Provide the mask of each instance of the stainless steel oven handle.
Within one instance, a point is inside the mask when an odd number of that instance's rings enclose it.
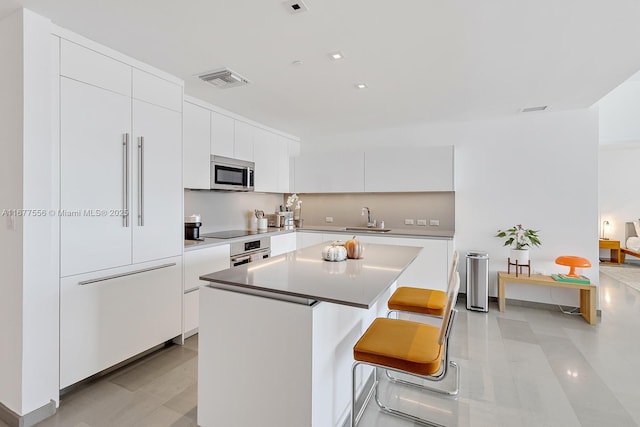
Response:
[[[250,254],[251,255],[246,255],[242,256],[234,257],[231,258],[231,263],[234,264],[234,263],[243,261],[250,260],[252,255]]]

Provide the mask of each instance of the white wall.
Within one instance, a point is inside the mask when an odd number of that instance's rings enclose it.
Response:
[[[609,144],[600,146],[599,171],[599,183],[600,227],[602,227],[602,221],[608,220],[610,224],[605,231],[608,238],[620,241],[624,247],[625,229],[625,222],[629,222],[640,218],[640,200],[638,188],[638,178],[640,170],[640,143],[634,144]]]
[[[0,361],[0,402],[18,415],[24,415],[49,404],[50,400],[58,401],[58,356],[59,352],[58,325],[59,278],[58,271],[58,221],[55,215],[37,216],[33,214],[15,218],[13,224],[7,216],[0,225],[0,268],[3,284],[0,288]],[[57,208],[56,172],[53,159],[57,158],[57,148],[52,140],[53,72],[53,61],[50,21],[27,10],[19,10],[0,22],[0,47],[3,60],[0,64],[0,94],[0,128],[2,132],[2,188],[0,209],[34,209],[48,211]]]
[[[528,113],[509,118],[461,123],[422,125],[338,135],[324,138],[308,138],[302,146],[303,155],[314,150],[331,150],[339,154],[341,147],[357,148],[394,147],[411,155],[411,147],[423,145],[455,145],[456,219],[455,247],[464,256],[460,271],[465,272],[464,253],[468,250],[484,250],[490,253],[490,295],[497,296],[496,271],[506,270],[508,251],[494,235],[498,229],[521,223],[527,227],[539,229],[543,246],[532,250],[531,256],[533,270],[542,273],[563,272],[567,269],[554,264],[556,256],[568,254],[582,256],[591,260],[593,267],[583,271],[594,283],[598,283],[598,167],[598,118],[596,110],[581,110],[557,113]],[[508,285],[507,298],[578,306],[578,291],[524,285]]]

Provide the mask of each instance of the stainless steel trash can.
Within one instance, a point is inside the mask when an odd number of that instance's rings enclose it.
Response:
[[[466,277],[467,295],[466,308],[469,310],[488,312],[488,267],[489,257],[487,252],[471,251],[467,253],[466,260],[467,279]]]

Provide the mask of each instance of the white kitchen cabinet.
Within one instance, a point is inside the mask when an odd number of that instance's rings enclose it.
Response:
[[[409,286],[423,288],[446,290],[447,286],[447,282],[448,270],[452,255],[452,240],[438,239],[404,238],[405,237],[386,236],[371,234],[357,235],[364,243],[373,243],[394,245],[415,246],[424,248],[413,262],[402,274],[397,281],[398,286]]]
[[[298,193],[321,193],[344,192],[363,192],[365,188],[364,181],[364,152],[339,151],[339,152],[306,153],[296,158],[294,162],[295,168],[294,191]]]
[[[129,97],[78,81],[63,77],[60,82],[61,144],[60,158],[61,198],[60,206],[63,214],[60,219],[61,233],[61,277],[130,264],[132,252],[131,243],[131,223],[127,226],[122,215],[114,215],[128,206],[131,198],[125,183],[131,171],[127,157],[129,152],[123,144],[124,138],[131,138],[131,101]],[[107,215],[91,216],[102,210],[107,210]]]
[[[234,125],[235,132],[234,135],[234,158],[247,161],[254,161],[254,138],[255,128],[254,126],[236,119]]]
[[[268,131],[261,129],[255,129],[254,151],[255,161],[255,191],[264,192],[279,192],[280,188],[279,180],[280,176],[279,169],[284,160],[280,161],[281,152],[279,148],[280,144],[277,135]]]
[[[222,245],[190,250],[184,252],[185,276],[184,290],[188,291],[206,284],[206,282],[201,281],[199,277],[206,274],[223,270],[229,268],[230,264],[230,244]]]
[[[189,102],[185,102],[183,109],[183,182],[184,188],[195,189],[210,189],[211,120],[211,111],[207,109]]]
[[[278,135],[277,138],[278,162],[278,185],[276,193],[288,193],[290,190],[290,147],[291,143],[296,141],[291,141],[287,138]]]
[[[129,68],[129,94],[122,94],[112,91],[117,85],[107,78],[99,79],[101,66],[108,70],[120,70],[123,63],[94,51],[62,40],[61,69],[72,78],[61,76],[60,88],[61,228],[61,273],[62,277],[178,255],[182,252],[181,226],[182,222],[182,155],[181,112],[132,98],[133,74],[143,87],[137,93],[139,97],[152,99],[156,103],[182,109],[175,101],[176,93],[182,94],[181,86],[157,77],[157,85],[153,81],[154,75]],[[169,87],[168,94],[150,95],[150,91],[160,91]],[[89,76],[87,71],[98,70],[98,77]],[[82,65],[84,61],[97,63],[90,67]],[[104,81],[109,88],[95,86]],[[87,80],[90,84],[78,80]]]
[[[182,164],[181,160],[182,148],[182,117],[178,112],[144,102],[133,100],[133,107],[133,174],[134,185],[132,193],[134,202],[132,208],[134,214],[131,218],[133,235],[133,263],[149,261],[181,254],[184,242],[181,224],[183,215],[182,200]]]
[[[234,157],[235,133],[235,121],[234,119],[211,110],[211,132],[210,151],[211,155],[217,155],[232,158]]]
[[[289,252],[297,250],[297,237],[295,232],[291,233],[281,234],[272,236],[270,240],[270,245],[271,252],[270,256],[273,257]]]
[[[138,265],[136,270],[121,268],[63,278],[60,283],[60,388],[66,387],[181,334],[182,315],[181,256]]]
[[[183,312],[183,338],[187,338],[198,332],[199,324],[199,296],[200,292],[198,287],[189,291],[184,293]]]
[[[386,149],[366,150],[365,155],[365,191],[370,192],[436,191],[454,191],[454,146],[436,146],[405,149]]]
[[[70,41],[62,39],[60,45],[60,74],[71,79],[82,82],[128,96],[131,96],[132,77],[131,66],[120,61],[117,61],[109,57]]]
[[[181,113],[183,110],[183,88],[179,85],[136,68],[133,68],[132,73],[133,84],[132,85],[132,98],[143,101]]]
[[[322,243],[323,241],[323,233],[310,232],[296,231],[296,249],[301,249],[310,246]]]
[[[199,277],[206,274],[228,269],[230,266],[230,244],[222,245],[190,250],[184,253],[184,289],[183,312],[183,324],[182,328],[185,338],[196,333],[199,325],[199,287],[207,283],[200,280]]]

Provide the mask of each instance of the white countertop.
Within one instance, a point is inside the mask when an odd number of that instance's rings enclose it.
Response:
[[[217,283],[238,292],[257,293],[276,298],[284,296],[313,301],[323,301],[368,309],[373,305],[384,291],[390,287],[417,256],[421,248],[408,246],[365,244],[364,258],[356,260],[350,259],[339,262],[324,261],[321,256],[323,243],[264,260],[201,276],[201,280]]]

